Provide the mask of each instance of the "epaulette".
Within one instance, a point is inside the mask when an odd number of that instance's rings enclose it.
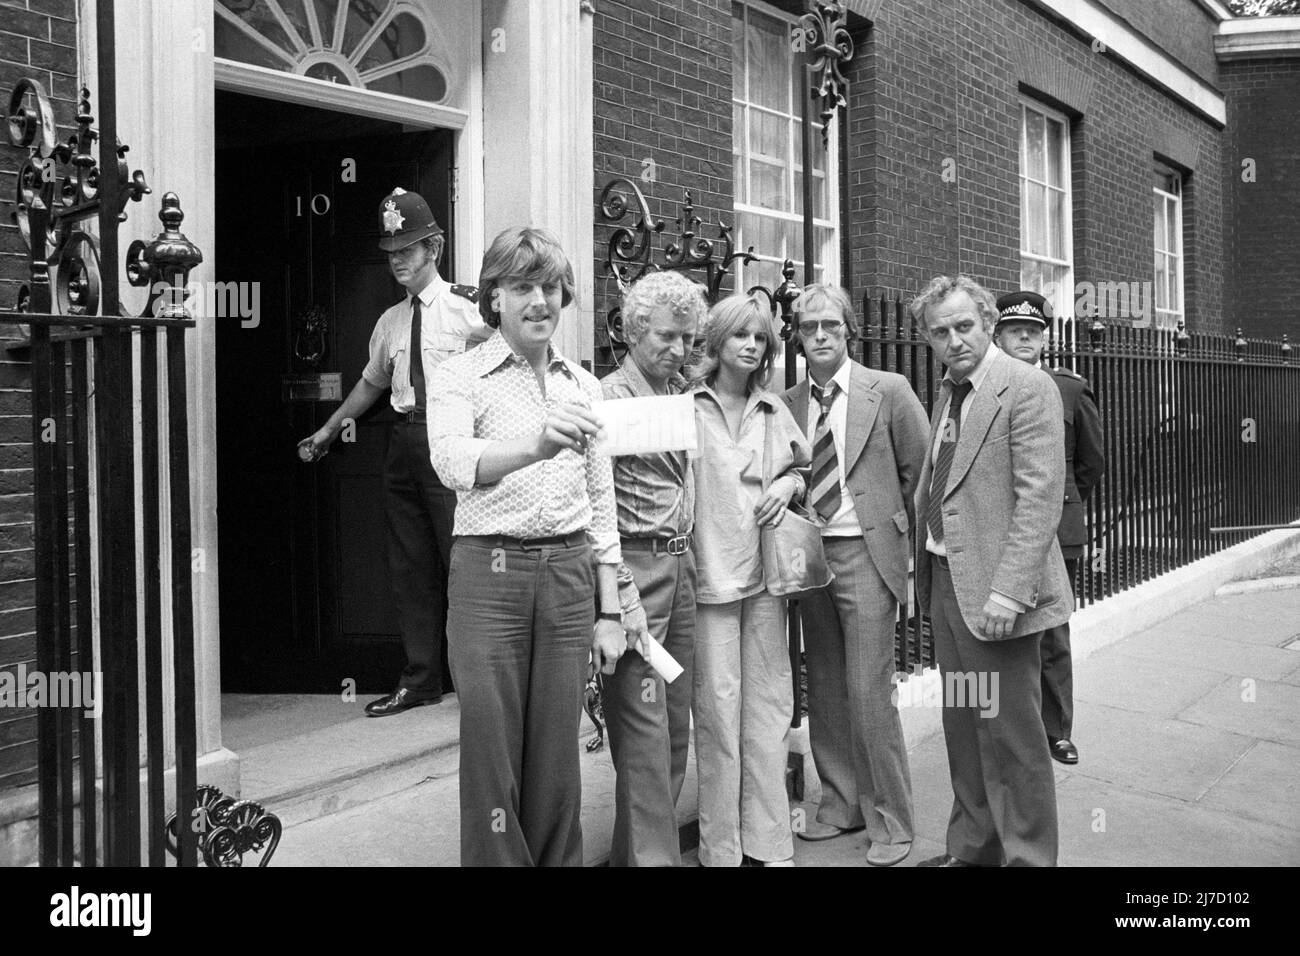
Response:
[[[471,285],[461,285],[455,284],[450,286],[451,292],[468,300],[472,303],[478,304],[480,296],[479,289]]]

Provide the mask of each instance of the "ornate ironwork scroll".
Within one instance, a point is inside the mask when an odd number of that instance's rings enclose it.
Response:
[[[244,855],[251,853],[259,854],[257,867],[266,867],[275,853],[284,829],[279,818],[254,801],[236,801],[214,786],[204,785],[197,788],[197,800],[190,829],[198,836],[199,849],[207,867],[242,868]],[[167,820],[166,847],[173,856],[177,856],[178,819],[175,813]]]
[[[742,252],[735,251],[731,226],[719,220],[716,239],[699,234],[705,225],[696,214],[691,191],[685,190],[681,213],[675,220],[681,232],[663,248],[661,261],[655,262],[654,237],[665,229],[665,222],[652,216],[645,196],[634,182],[622,177],[609,181],[602,190],[599,205],[602,221],[617,225],[631,214],[633,221],[614,228],[608,242],[604,268],[615,278],[621,294],[649,271],[703,271],[707,299],[711,304],[718,299],[723,282],[737,258],[747,263],[757,261],[752,246]],[[606,327],[612,347],[626,347],[621,324],[621,308],[616,304],[606,316]]]
[[[41,83],[24,77],[13,88],[8,107],[7,123],[10,142],[30,153],[17,171],[14,218],[28,249],[44,235],[44,253],[34,256],[48,267],[58,267],[54,298],[60,313],[70,315],[94,315],[99,313],[100,268],[97,239],[73,225],[101,214],[100,171],[92,151],[100,135],[93,127],[89,88],[82,86],[76,119],[78,129],[62,144],[55,143],[55,117]],[[125,206],[128,201],[138,202],[151,191],[141,170],[130,173],[125,158],[129,148],[116,139],[118,189],[110,191],[116,195],[115,207],[108,212],[119,221],[126,221]]]
[[[827,141],[830,122],[838,108],[846,106],[848,85],[842,69],[854,56],[854,44],[846,26],[847,20],[844,4],[833,0],[820,0],[810,5],[810,11],[801,16],[794,35],[796,39],[801,39],[809,57],[808,67],[815,94],[821,103],[820,117],[824,146]]]

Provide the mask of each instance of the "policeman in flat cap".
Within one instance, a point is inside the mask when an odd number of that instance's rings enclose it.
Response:
[[[430,463],[426,419],[426,385],[438,363],[491,336],[479,312],[477,288],[449,284],[436,269],[444,246],[443,232],[422,196],[398,187],[382,200],[379,211],[380,247],[387,254],[394,277],[407,291],[403,299],[381,314],[369,341],[369,361],[355,387],[321,429],[298,444],[299,455],[305,462],[322,458],[346,422],[363,414],[387,389],[398,418],[389,434],[383,474],[387,525],[387,557],[407,662],[394,692],[365,706],[367,715],[379,717],[442,700],[448,574],[456,494],[441,483]]]
[[[1066,471],[1065,500],[1057,537],[1073,588],[1078,564],[1087,538],[1085,527],[1085,502],[1105,470],[1102,430],[1098,408],[1087,380],[1064,367],[1049,370],[1060,391],[1064,414]],[[1078,752],[1072,741],[1072,671],[1068,622],[1044,630],[1041,647],[1042,665],[1042,716],[1052,758],[1064,764],[1078,763]],[[1007,355],[1038,366],[1044,349],[1046,328],[1053,314],[1051,305],[1041,294],[1023,290],[998,298],[999,318],[995,327],[995,341]]]

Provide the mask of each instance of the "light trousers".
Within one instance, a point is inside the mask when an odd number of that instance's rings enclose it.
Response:
[[[789,730],[794,706],[786,632],[786,602],[765,592],[738,601],[722,604],[701,604],[697,607],[694,694],[693,706],[699,791],[700,863],[705,866],[739,866],[743,855],[762,862],[793,857],[790,811],[785,782]]]

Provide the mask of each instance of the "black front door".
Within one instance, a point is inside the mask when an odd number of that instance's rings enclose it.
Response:
[[[404,295],[379,248],[379,201],[396,185],[424,194],[452,245],[450,197],[452,138],[448,131],[401,132],[396,125],[227,93],[218,93],[216,278],[219,282],[259,283],[257,317],[217,317],[217,383],[219,574],[223,690],[249,692],[390,692],[405,662],[386,572],[382,466],[389,425],[395,417],[385,395],[314,465],[298,461],[295,444],[325,423],[339,401],[313,401],[309,393],[337,373],[343,396],[355,385],[368,358],[368,342],[379,315]]]

